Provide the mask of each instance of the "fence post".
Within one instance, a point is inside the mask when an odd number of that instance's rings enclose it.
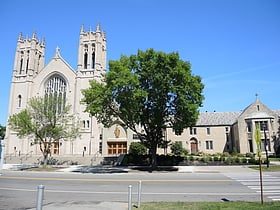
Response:
[[[44,185],[39,185],[37,188],[37,203],[36,210],[42,210],[43,203],[44,191],[44,187],[45,189]]]
[[[132,187],[130,184],[128,187],[128,210],[131,210],[132,208]]]
[[[141,179],[138,184],[138,203],[137,208],[140,208],[141,202],[141,198],[142,184]]]

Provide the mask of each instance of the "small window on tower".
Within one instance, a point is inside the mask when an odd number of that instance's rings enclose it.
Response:
[[[87,52],[85,52],[84,57],[84,69],[87,69],[87,61],[88,63],[87,59],[88,61],[88,56]]]
[[[18,107],[21,107],[22,103],[22,96],[20,95],[18,95]]]

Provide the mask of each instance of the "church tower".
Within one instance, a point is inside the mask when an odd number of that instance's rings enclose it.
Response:
[[[87,32],[85,32],[83,24],[80,31],[80,36],[78,54],[78,71],[80,76],[86,78],[84,77],[95,79],[101,82],[103,79],[106,72],[106,34],[100,30],[100,24],[98,24],[95,32],[90,30]]]
[[[80,102],[83,100],[82,90],[89,88],[90,84],[89,83],[90,80],[95,80],[99,82],[103,82],[106,71],[106,35],[104,31],[101,31],[100,24],[98,24],[95,31],[90,30],[85,32],[84,25],[82,25],[80,32],[79,44],[78,49],[78,62],[77,66],[76,87],[76,94],[74,110],[75,113],[79,113],[77,117],[81,124],[82,129],[81,144],[83,144],[84,152],[89,155],[96,154],[99,152],[98,149],[101,143],[100,138],[102,131],[102,125],[98,124],[96,119],[92,116],[85,112],[86,106]]]
[[[36,34],[34,31],[32,38],[28,38],[23,39],[21,32],[17,42],[17,46],[15,56],[12,81],[11,86],[10,98],[9,115],[13,114],[19,111],[23,108],[25,108],[29,98],[33,97],[32,90],[33,79],[44,66],[45,50],[45,41],[39,41],[36,36]]]

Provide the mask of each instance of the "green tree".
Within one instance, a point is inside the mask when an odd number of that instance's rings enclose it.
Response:
[[[185,155],[189,152],[184,148],[183,149],[182,142],[177,142],[179,141],[175,142],[171,144],[171,148],[169,149],[171,149],[171,153],[175,155]]]
[[[124,124],[138,135],[142,143],[148,148],[152,158],[152,166],[154,169],[157,165],[156,160],[157,148],[164,143],[164,132],[168,125],[173,128],[177,134],[181,133],[183,129],[195,125],[199,113],[198,108],[202,105],[203,97],[202,93],[204,86],[201,81],[201,77],[192,74],[190,63],[180,59],[178,53],[171,53],[157,52],[152,49],[145,51],[139,50],[136,55],[126,56],[121,56],[120,61],[109,61],[109,71],[106,75],[104,83],[99,83],[95,81],[91,81],[89,89],[83,90],[84,98],[83,102],[87,105],[86,111],[96,117],[98,121],[106,126],[110,126],[113,120],[117,118],[122,120]]]
[[[260,194],[261,198],[261,204],[263,204],[263,191],[262,174],[262,166],[261,155],[262,157],[261,150],[261,132],[258,124],[256,124],[255,135],[254,133],[255,140],[257,147],[257,155],[259,162],[259,168],[260,176],[260,180],[261,196]]]
[[[6,127],[1,125],[0,126],[0,140],[3,139],[4,139],[6,130]]]
[[[31,99],[28,103],[27,108],[18,113],[11,116],[8,121],[10,129],[17,132],[17,136],[21,138],[26,137],[32,137],[32,144],[39,144],[43,157],[44,166],[47,165],[48,158],[51,154],[51,147],[54,142],[59,142],[60,139],[67,140],[72,140],[78,136],[78,128],[73,124],[74,120],[73,116],[69,114],[70,106],[65,104],[65,102],[59,98],[51,97],[36,97]]]
[[[138,155],[143,155],[147,154],[147,148],[140,142],[132,142],[130,145],[129,150],[129,154]]]

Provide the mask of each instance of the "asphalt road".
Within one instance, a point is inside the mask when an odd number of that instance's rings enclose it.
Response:
[[[70,205],[92,205],[93,203],[108,202],[127,203],[128,197],[129,186],[131,186],[132,192],[132,201],[137,204],[138,200],[138,188],[141,180],[141,202],[160,201],[219,201],[260,201],[259,193],[255,190],[249,188],[236,179],[232,178],[232,175],[239,177],[245,177],[252,174],[257,175],[257,172],[247,171],[236,171],[233,173],[223,173],[215,171],[205,171],[192,173],[164,172],[159,172],[151,173],[145,172],[98,174],[89,173],[41,172],[13,171],[5,171],[0,178],[0,209],[34,209],[36,206],[37,186],[44,185],[44,205]]]

